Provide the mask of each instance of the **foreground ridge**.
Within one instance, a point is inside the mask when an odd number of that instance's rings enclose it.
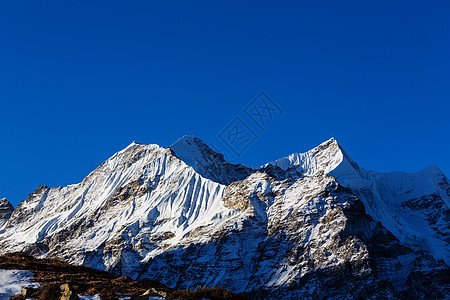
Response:
[[[449,287],[448,266],[450,251],[450,184],[446,176],[435,166],[413,174],[397,172],[385,174],[365,170],[352,160],[334,138],[305,153],[297,153],[257,168],[231,164],[197,138],[187,135],[169,147],[133,143],[103,163],[79,184],[54,188],[40,186],[12,212],[6,208],[2,218],[0,205],[0,253],[23,251],[39,258],[58,258],[74,264],[83,265],[136,279],[150,279],[159,281],[171,288],[187,289],[222,286],[253,298],[295,299],[301,297],[347,299],[377,297],[400,298],[408,297],[445,298]]]

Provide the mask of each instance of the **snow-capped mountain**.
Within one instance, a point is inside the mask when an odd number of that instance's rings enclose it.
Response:
[[[237,292],[247,292],[253,298],[296,298],[300,297],[333,298],[429,296],[437,298],[446,296],[449,257],[450,191],[449,181],[436,166],[414,174],[398,173],[382,174],[360,168],[333,138],[306,153],[292,155],[267,164],[258,169],[227,163],[222,155],[215,152],[199,139],[187,135],[168,148],[133,143],[103,163],[79,184],[54,188],[40,186],[12,212],[5,200],[0,203],[0,253],[24,251],[39,257],[58,257],[68,261],[138,278],[158,280],[173,287],[188,288],[219,285]]]
[[[369,214],[382,224],[405,244],[417,249],[429,250],[435,258],[444,260],[450,264],[450,184],[448,179],[437,166],[431,166],[421,171],[411,174],[403,172],[383,173],[365,170],[357,165],[339,145],[335,139],[331,139],[316,148],[306,153],[293,154],[289,156],[270,163],[283,169],[296,168],[306,176],[310,176],[318,172],[323,171],[327,174],[334,177],[342,185],[351,189],[363,202]]]

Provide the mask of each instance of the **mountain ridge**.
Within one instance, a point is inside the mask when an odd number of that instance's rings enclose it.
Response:
[[[418,290],[408,283],[412,274],[425,282],[433,272],[445,272],[448,268],[449,205],[450,189],[447,177],[432,167],[419,176],[404,174],[385,175],[360,168],[333,138],[305,153],[297,153],[256,168],[231,164],[200,140],[191,136],[185,136],[167,148],[156,145],[132,143],[101,164],[80,183],[63,187],[51,188],[41,186],[17,207],[0,228],[0,253],[23,251],[41,258],[58,258],[137,279],[155,279],[171,287],[190,288],[221,285],[234,291],[263,296],[268,293],[274,297],[309,297],[314,290],[318,297],[340,298],[347,292],[355,297],[380,296],[376,291],[352,290],[355,285],[376,286],[386,281],[391,283],[382,293],[396,297],[403,293],[427,293],[421,286]],[[435,286],[433,294],[439,296],[445,286]],[[337,280],[343,282],[340,289],[330,287]]]

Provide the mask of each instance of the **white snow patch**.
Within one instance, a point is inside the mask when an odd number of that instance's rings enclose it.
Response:
[[[79,299],[82,300],[99,300],[101,299],[99,295],[82,295],[84,296],[79,296]]]
[[[19,294],[24,287],[34,287],[34,288],[38,287],[38,283],[31,283],[31,279],[34,275],[30,271],[16,270],[4,270],[0,269],[0,300],[8,300],[12,296]]]

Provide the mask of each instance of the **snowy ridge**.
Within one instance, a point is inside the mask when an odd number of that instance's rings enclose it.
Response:
[[[340,184],[349,188],[363,200],[369,214],[384,225],[396,236],[409,245],[419,249],[430,250],[437,259],[443,259],[450,264],[450,242],[448,238],[450,234],[450,194],[449,181],[440,169],[435,166],[431,166],[421,171],[411,174],[403,172],[381,173],[362,169],[351,159],[333,137],[332,139],[305,153],[297,153],[270,163],[285,169],[296,168],[306,176],[311,176],[321,171],[335,177]],[[414,205],[418,206],[422,202],[430,201],[433,197],[433,203],[421,208],[414,209]]]

